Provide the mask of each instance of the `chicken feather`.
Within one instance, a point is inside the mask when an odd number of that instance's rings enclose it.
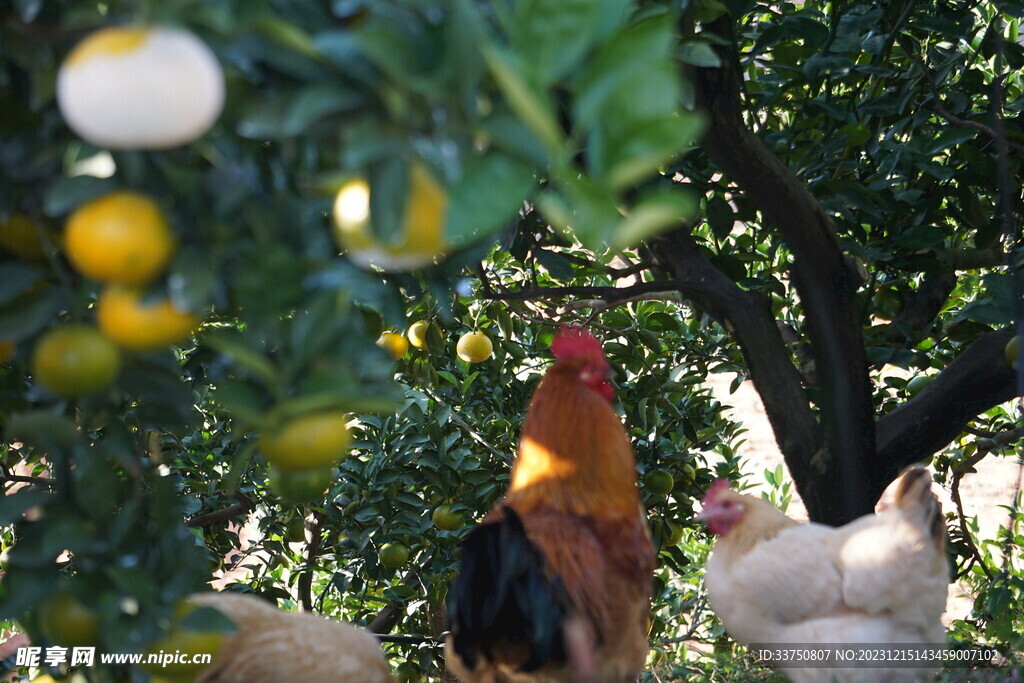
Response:
[[[705,569],[709,603],[731,635],[742,643],[919,643],[940,644],[945,641],[941,618],[945,607],[948,579],[944,554],[945,532],[940,506],[931,491],[931,475],[921,467],[909,468],[899,479],[893,505],[837,529],[817,524],[796,524],[766,501],[716,486],[705,498],[702,516],[718,538]],[[921,670],[792,669],[786,672],[794,681],[837,680],[913,680],[929,673]]]
[[[582,330],[568,328],[559,333],[553,346],[557,362],[549,369],[530,402],[508,491],[500,504],[465,538],[460,572],[449,596],[451,631],[445,653],[451,670],[470,683],[550,683],[566,681],[626,682],[635,680],[647,656],[646,630],[655,554],[637,491],[635,457],[622,424],[611,405],[612,391],[606,380],[608,367],[596,339]]]

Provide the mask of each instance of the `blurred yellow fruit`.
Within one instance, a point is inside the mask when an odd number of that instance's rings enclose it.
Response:
[[[395,360],[399,360],[407,353],[409,344],[402,335],[394,332],[384,332],[378,339],[376,343],[379,346],[387,350]]]
[[[65,247],[72,265],[83,274],[101,281],[138,286],[148,284],[164,270],[174,251],[174,241],[165,216],[155,202],[145,196],[128,192],[116,192],[83,204],[71,214],[66,227]]]
[[[331,465],[344,457],[351,439],[347,426],[347,417],[344,413],[326,412],[299,416],[288,421],[277,430],[260,434],[260,445],[266,460],[284,472],[294,472],[320,468],[329,469]]]
[[[75,133],[96,146],[117,149],[160,149],[178,146],[197,138],[214,124],[224,104],[224,75],[217,59],[205,43],[188,31],[167,27],[113,27],[97,31],[80,42],[62,64],[57,77],[57,102],[64,119]]]
[[[104,389],[114,381],[120,369],[121,362],[118,348],[95,328],[84,325],[67,325],[48,332],[39,340],[33,351],[31,362],[33,377],[56,395],[67,397],[91,393]]]
[[[96,305],[97,322],[100,330],[105,336],[123,347],[136,351],[155,350],[182,343],[188,340],[201,321],[199,317],[179,310],[166,298],[150,302],[143,302],[140,291],[114,286],[106,288],[100,295]]]
[[[421,350],[426,350],[427,346],[427,333],[429,329],[429,323],[422,321],[417,321],[410,326],[407,332],[408,339],[412,346]]]
[[[306,470],[286,471],[272,465],[268,467],[268,481],[275,494],[283,501],[291,505],[300,506],[322,499],[326,490],[333,480],[331,470],[324,466],[316,467]]]
[[[161,657],[171,657],[180,654],[185,661],[174,661],[170,659],[163,662],[158,659],[152,662],[145,661],[139,666],[146,671],[157,676],[162,676],[172,681],[192,681],[208,664],[192,663],[192,656],[208,653],[215,660],[225,635],[225,631],[185,628],[179,623],[190,611],[197,609],[195,605],[183,601],[175,607],[175,620],[165,637],[150,644],[146,649],[146,654]]]
[[[456,349],[459,357],[463,360],[470,363],[479,363],[488,359],[492,353],[493,347],[491,340],[484,333],[478,332],[470,332],[465,334],[458,340]]]
[[[430,265],[445,249],[444,224],[447,207],[447,195],[444,189],[422,165],[412,163],[409,170],[409,190],[405,203],[405,211],[399,233],[392,243],[382,243],[372,234],[370,210],[370,186],[362,177],[349,181],[341,187],[336,196],[333,211],[336,237],[339,245],[354,263],[363,267],[375,266],[388,271],[403,271]]]
[[[96,612],[79,601],[71,592],[64,588],[59,588],[40,605],[38,611],[39,626],[45,636],[56,645],[64,647],[96,647],[100,640],[99,620]]]

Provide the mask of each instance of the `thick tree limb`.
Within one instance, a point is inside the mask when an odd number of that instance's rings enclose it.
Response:
[[[1015,376],[1012,368],[1005,362],[1004,347],[1012,336],[1012,330],[1008,329],[982,335],[942,371],[915,397],[878,420],[877,445],[880,468],[891,481],[905,466],[924,459],[941,449],[964,430],[966,424],[984,410],[1013,398]]]
[[[255,509],[255,505],[252,500],[240,492],[236,492],[234,496],[239,502],[236,504],[217,510],[192,517],[185,523],[190,527],[203,527],[212,525],[232,518],[241,515],[249,513]]]
[[[314,521],[310,529],[310,540],[307,545],[305,562],[306,567],[299,576],[297,582],[297,591],[301,608],[305,611],[313,611],[312,589],[313,569],[322,547],[323,527],[327,517],[319,511],[314,511]]]
[[[817,426],[802,387],[801,375],[793,364],[769,306],[768,300],[762,293],[742,290],[705,258],[687,229],[681,228],[652,242],[651,247],[681,279],[674,280],[683,296],[689,298],[735,335],[744,354],[751,377],[762,399],[780,449],[787,457],[792,475],[809,509],[815,508],[815,501],[807,496],[813,490],[809,476],[811,462],[817,450],[816,441]]]
[[[858,278],[841,249],[831,220],[803,184],[747,127],[742,119],[741,86],[730,20],[726,15],[708,28],[728,41],[729,48],[718,48],[723,68],[696,68],[693,75],[700,107],[706,112],[709,124],[701,143],[711,158],[754,201],[772,227],[778,231],[794,254],[792,277],[806,313],[807,330],[816,364],[821,370],[821,421],[823,442],[813,462],[811,474],[835,494],[822,500],[822,508],[811,515],[820,521],[837,524],[872,511],[874,502],[861,483],[874,478],[874,426],[871,390],[859,323],[853,301]],[[789,463],[795,480],[799,461]],[[801,495],[812,492],[807,486],[798,485]]]

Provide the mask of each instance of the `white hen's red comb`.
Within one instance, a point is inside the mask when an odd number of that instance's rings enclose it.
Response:
[[[722,478],[718,478],[709,487],[702,500],[702,505],[706,506],[717,498],[723,492],[731,489],[731,483],[728,479]]]
[[[604,361],[603,349],[597,339],[587,329],[577,326],[564,326],[558,331],[551,345],[552,352],[557,360],[566,361],[578,357],[587,357]]]

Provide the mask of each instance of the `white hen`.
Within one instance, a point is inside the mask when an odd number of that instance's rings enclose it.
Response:
[[[931,474],[921,467],[907,469],[896,484],[892,504],[877,514],[867,515],[841,527],[796,523],[764,500],[732,491],[726,482],[716,482],[704,498],[701,516],[718,537],[705,571],[709,602],[729,633],[740,643],[807,643],[844,645],[860,643],[945,643],[941,618],[946,602],[948,578],[944,552],[945,528],[940,505],[931,490]],[[932,670],[907,668],[832,668],[825,669],[789,668],[784,671],[796,683],[824,681],[904,681],[930,675]]]

